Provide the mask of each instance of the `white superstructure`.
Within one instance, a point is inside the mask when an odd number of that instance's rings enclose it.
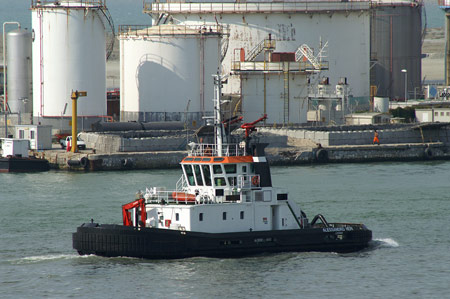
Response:
[[[70,103],[65,111],[65,116],[71,116],[72,108],[70,97],[72,90],[80,90],[87,91],[87,96],[78,102],[78,116],[99,116],[106,115],[106,45],[105,32],[107,21],[103,11],[105,7],[103,1],[32,1],[32,25],[34,33],[33,48],[33,116],[40,118],[61,116],[66,103]]]
[[[121,107],[122,121],[180,121],[185,116],[190,120],[195,119],[199,120],[205,112],[213,110],[213,93],[211,89],[205,87],[213,84],[212,74],[216,73],[219,67],[220,45],[223,32],[220,26],[207,26],[162,25],[153,27],[133,26],[121,26],[119,38],[120,39]]]

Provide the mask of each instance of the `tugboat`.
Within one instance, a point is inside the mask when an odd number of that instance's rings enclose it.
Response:
[[[311,222],[285,189],[273,187],[268,161],[264,155],[265,144],[251,143],[250,133],[256,131],[255,125],[267,116],[241,126],[245,131],[245,138],[243,142],[232,142],[232,134],[225,134],[232,121],[223,121],[220,109],[221,77],[215,74],[215,105],[214,126],[211,135],[214,135],[214,143],[190,143],[190,153],[181,162],[182,174],[176,185],[175,190],[168,191],[163,188],[154,187],[138,193],[136,200],[122,206],[123,225],[88,223],[83,223],[73,235],[73,247],[81,255],[91,254],[109,257],[121,256],[154,259],[184,258],[197,256],[212,257],[239,257],[263,253],[314,251],[344,253],[358,251],[367,247],[372,238],[372,232],[363,224],[339,223],[329,223],[318,213]]]

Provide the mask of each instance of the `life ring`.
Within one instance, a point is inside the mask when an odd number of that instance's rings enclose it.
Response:
[[[252,180],[252,185],[255,186],[259,186],[259,177],[257,176],[253,176],[251,182]]]
[[[317,161],[322,162],[324,162],[328,160],[328,152],[324,149],[319,149],[318,151],[317,149],[316,156],[315,154]]]

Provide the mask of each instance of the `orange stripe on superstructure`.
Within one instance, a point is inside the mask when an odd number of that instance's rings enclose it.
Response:
[[[249,163],[253,162],[253,156],[232,156],[218,157],[216,156],[206,157],[186,157],[182,160],[181,164],[218,164],[239,163]],[[223,158],[223,160],[219,161],[214,161],[214,158]],[[197,158],[201,158],[203,160],[201,161],[193,161]],[[186,159],[190,159],[187,162]],[[208,162],[207,159],[211,159]]]

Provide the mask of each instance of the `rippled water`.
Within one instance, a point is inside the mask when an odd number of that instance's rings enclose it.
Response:
[[[40,174],[0,174],[0,298],[24,298],[39,297],[62,298],[70,297],[99,298],[176,297],[199,298],[225,297],[242,298],[256,297],[323,298],[442,298],[447,297],[450,283],[450,162],[421,162],[415,163],[341,164],[316,166],[272,167],[273,181],[277,186],[286,186],[311,219],[319,211],[330,221],[363,222],[373,230],[374,240],[368,250],[351,254],[319,253],[288,253],[233,259],[195,258],[168,261],[125,258],[105,258],[93,256],[78,256],[72,248],[71,235],[78,225],[91,219],[103,223],[121,223],[121,205],[132,200],[136,191],[152,185],[163,185],[172,189],[181,172],[174,170],[119,172],[71,173],[54,171]]]

